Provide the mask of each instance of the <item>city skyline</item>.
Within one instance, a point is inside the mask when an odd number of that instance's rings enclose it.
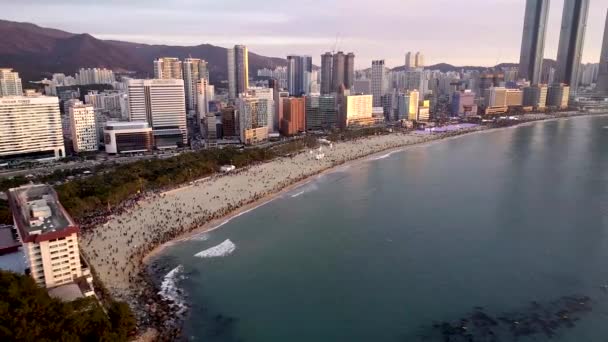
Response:
[[[387,0],[372,4],[358,0],[349,2],[341,1],[331,4],[315,1],[306,4],[308,9],[319,9],[314,16],[296,16],[298,4],[291,4],[288,10],[273,0],[260,4],[252,4],[239,0],[230,0],[220,3],[175,0],[169,9],[164,2],[152,1],[134,1],[127,3],[112,1],[96,4],[83,3],[72,0],[62,0],[43,6],[40,0],[26,0],[16,4],[4,4],[3,13],[6,19],[31,22],[40,25],[74,32],[89,33],[101,39],[113,39],[154,44],[195,45],[207,43],[228,48],[237,44],[247,45],[254,53],[283,58],[290,54],[312,55],[314,65],[320,65],[321,54],[334,48],[338,41],[336,50],[353,51],[357,56],[356,69],[369,67],[373,59],[384,58],[389,67],[402,65],[406,51],[421,51],[425,56],[427,65],[443,62],[459,66],[466,65],[492,66],[504,62],[515,63],[519,61],[525,6],[524,0],[468,1],[466,6],[455,2],[440,0],[427,1],[413,0],[405,4],[396,0]],[[582,63],[598,63],[604,25],[604,16],[589,15]],[[546,39],[545,58],[556,59],[563,4],[563,0],[553,0],[550,5]],[[607,6],[600,1],[591,1],[590,13],[605,13]],[[64,20],[66,13],[82,12],[88,14]],[[107,25],[107,11],[112,11],[112,25]],[[472,51],[469,42],[486,48]],[[500,22],[494,17],[483,13],[500,13]],[[460,34],[447,36],[445,32],[453,32],[457,28]],[[207,24],[197,32],[201,19]],[[408,34],[408,27],[415,28],[415,34]],[[234,20],[234,25],[225,25],[226,20]],[[364,21],[366,25],[352,25]],[[96,6],[102,6],[103,10],[96,10]],[[392,26],[403,28],[395,31]]]

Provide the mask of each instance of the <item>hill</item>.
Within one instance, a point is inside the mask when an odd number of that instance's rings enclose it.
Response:
[[[18,71],[24,81],[37,80],[57,72],[72,74],[82,67],[106,67],[116,71],[131,72],[143,77],[150,77],[153,72],[153,59],[165,56],[183,58],[189,57],[202,58],[209,62],[211,83],[218,84],[227,78],[226,74],[227,64],[225,48],[206,44],[189,46],[152,45],[119,41],[98,39],[88,34],[77,34],[31,24],[0,20],[0,67],[11,67]],[[286,65],[285,59],[267,57],[249,52],[250,73],[255,74],[258,69]]]

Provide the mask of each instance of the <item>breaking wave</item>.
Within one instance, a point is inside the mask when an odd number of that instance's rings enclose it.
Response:
[[[195,241],[205,241],[209,239],[210,237],[210,236],[206,231],[205,233],[201,233],[193,236],[188,240]]]
[[[184,279],[183,270],[183,266],[179,265],[166,274],[163,279],[160,286],[160,290],[158,293],[162,298],[167,299],[172,301],[174,306],[177,308],[177,313],[180,315],[186,311],[187,307],[184,299],[182,290],[178,286],[178,281]]]
[[[380,156],[378,156],[370,158],[372,161],[385,159],[389,157],[393,154],[400,151],[401,150],[396,150],[398,151],[393,151]]]
[[[231,254],[236,248],[235,244],[230,240],[228,239],[218,245],[205,250],[198,253],[193,256],[203,258],[223,257]]]

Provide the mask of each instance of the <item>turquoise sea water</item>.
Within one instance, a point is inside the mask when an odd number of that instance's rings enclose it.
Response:
[[[165,250],[155,263],[164,270],[158,275],[168,293],[190,306],[184,325],[184,339],[196,341],[428,341],[482,341],[545,341],[551,336],[554,341],[608,341],[608,293],[600,287],[608,282],[608,128],[608,117],[587,117],[548,122],[466,136],[415,147],[378,159],[353,164],[323,176],[223,225],[220,229],[177,244]],[[194,255],[219,245],[217,249]]]

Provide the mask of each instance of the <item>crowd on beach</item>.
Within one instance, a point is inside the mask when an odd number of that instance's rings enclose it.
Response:
[[[259,201],[311,176],[346,162],[386,150],[438,139],[455,134],[421,135],[400,133],[364,138],[360,140],[344,142],[322,147],[322,152],[308,150],[291,156],[277,159],[224,174],[218,174],[203,180],[179,188],[140,194],[114,208],[100,208],[99,212],[82,222],[82,249],[104,284],[113,296],[128,302],[134,310],[141,323],[157,327],[163,325],[166,317],[171,315],[172,305],[170,300],[160,297],[144,268],[144,258],[156,248],[194,230],[210,229],[209,223],[235,212],[240,208]],[[325,154],[321,160],[314,157],[319,153]],[[176,330],[170,330],[170,334],[178,334]]]

